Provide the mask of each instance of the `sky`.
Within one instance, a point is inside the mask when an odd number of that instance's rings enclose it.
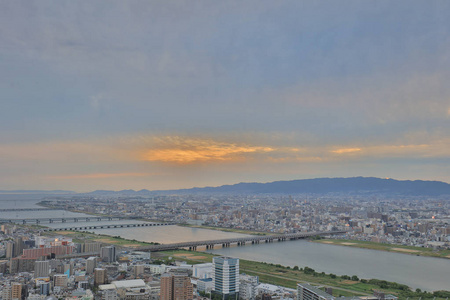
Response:
[[[263,182],[324,177],[372,176],[386,178],[450,181],[450,1],[363,1],[320,1],[132,1],[73,1],[69,0],[15,1],[0,0],[0,190],[33,189],[61,189],[77,191],[139,189],[158,190],[222,185],[243,182]]]

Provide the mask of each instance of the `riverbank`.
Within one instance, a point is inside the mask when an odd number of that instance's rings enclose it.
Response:
[[[450,292],[432,293],[413,291],[406,285],[375,279],[360,279],[356,276],[352,275],[346,275],[338,276],[334,274],[319,273],[308,267],[300,268],[296,266],[292,268],[291,267],[268,263],[240,259],[240,272],[255,276],[259,276],[261,282],[292,288],[296,288],[297,283],[305,282],[324,287],[331,287],[333,290],[333,295],[337,297],[344,296],[359,296],[370,295],[376,290],[395,295],[402,299],[411,298],[409,299],[430,298],[443,299],[450,296]],[[189,264],[194,264],[208,262],[212,262],[213,254],[202,252],[196,252],[184,250],[177,250],[173,251],[166,251],[152,254],[153,258],[162,259],[167,263],[176,260],[181,260],[185,261]]]
[[[135,240],[124,239],[119,236],[112,236],[85,232],[73,231],[55,231],[53,232],[46,233],[46,235],[56,236],[61,235],[71,238],[73,242],[78,243],[93,242],[97,242],[114,245],[119,247],[130,248],[135,248],[145,246],[158,244],[156,243],[152,243],[142,242]]]
[[[266,235],[271,235],[275,233],[262,232],[239,229],[222,227],[209,226],[201,225],[195,225],[183,223],[184,224],[176,224],[176,225],[185,227],[196,228],[214,230],[226,232],[230,232],[243,234],[254,235],[261,235],[259,236]]]
[[[408,246],[389,244],[380,243],[364,241],[353,240],[333,239],[319,239],[312,242],[334,245],[367,249],[406,254],[419,256],[434,257],[439,258],[450,259],[450,250],[435,250],[431,248],[427,248]]]
[[[361,279],[352,274],[344,275],[327,274],[323,272],[317,272],[311,268],[301,264],[297,267],[291,265],[290,267],[277,264],[254,261],[241,259],[240,267],[241,273],[259,276],[262,282],[293,288],[300,282],[308,282],[316,285],[333,287],[335,296],[347,296],[371,294],[373,290],[382,290],[389,293],[401,296],[401,300],[409,296],[411,300],[422,297],[434,295],[431,293],[416,293],[410,290],[408,286],[383,280],[380,276],[380,280],[374,279]],[[72,238],[74,242],[82,243],[85,242],[100,242],[108,244],[113,244],[119,247],[132,248],[151,244],[122,238],[115,236],[110,236],[84,232],[64,231],[51,233],[55,235],[61,234]],[[183,250],[176,250],[178,251],[152,252],[152,258],[156,259],[158,264],[158,260],[167,263],[174,262],[175,259],[185,261],[192,264],[212,261],[213,254],[208,253]],[[171,260],[167,259],[172,256]]]

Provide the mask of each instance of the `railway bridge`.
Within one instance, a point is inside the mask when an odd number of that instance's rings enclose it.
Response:
[[[108,221],[121,220],[126,218],[121,217],[103,216],[90,216],[88,217],[66,217],[34,218],[30,218],[8,219],[0,219],[0,223],[11,223],[32,224],[51,223],[55,223],[78,222],[89,222],[104,221]]]
[[[154,252],[159,251],[172,250],[182,248],[189,248],[189,250],[196,250],[198,246],[206,246],[206,249],[213,249],[216,245],[220,245],[223,247],[228,247],[232,244],[236,244],[238,246],[242,246],[248,243],[254,244],[258,244],[261,242],[270,243],[276,241],[280,242],[285,241],[302,239],[313,236],[318,236],[342,234],[346,233],[348,231],[324,231],[320,232],[306,232],[285,234],[271,235],[264,235],[241,237],[235,238],[200,241],[187,242],[167,244],[146,246],[135,249],[135,250],[140,251],[152,251]]]
[[[62,210],[64,209],[48,208],[11,208],[7,209],[0,209],[0,212],[11,212],[28,211],[47,211],[58,210]]]
[[[79,226],[75,225],[59,228],[46,228],[42,230],[44,231],[76,231],[85,230],[100,229],[117,228],[117,229],[121,228],[142,227],[164,226],[170,225],[174,225],[174,223],[153,223],[148,222],[144,223],[139,223],[123,224],[119,224],[97,225],[83,225]]]

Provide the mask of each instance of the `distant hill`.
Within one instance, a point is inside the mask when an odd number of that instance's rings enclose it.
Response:
[[[385,179],[370,177],[354,177],[350,178],[324,178],[284,181],[278,181],[267,183],[240,183],[232,185],[225,185],[217,187],[210,187],[186,189],[169,191],[159,191],[157,192],[188,193],[222,193],[245,194],[275,193],[280,194],[288,194],[311,193],[319,194],[334,193],[360,193],[379,194],[402,195],[428,195],[432,196],[443,195],[450,195],[450,184],[438,181],[425,181],[419,180],[411,181],[409,180],[403,181],[391,179]]]
[[[100,196],[109,196],[144,197],[154,195],[183,194],[307,194],[327,194],[331,193],[362,194],[381,194],[393,196],[431,196],[450,195],[450,184],[439,181],[403,180],[386,179],[370,177],[353,177],[349,178],[323,178],[283,181],[278,181],[267,183],[240,183],[232,185],[224,185],[216,187],[210,187],[170,190],[159,190],[151,191],[146,189],[135,191],[130,189],[118,191],[106,190],[97,190],[92,192],[79,194],[77,195]],[[78,193],[67,191],[32,191],[23,190],[19,191],[0,191],[0,194],[69,194],[73,195]]]

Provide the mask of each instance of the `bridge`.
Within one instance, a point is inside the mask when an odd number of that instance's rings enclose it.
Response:
[[[262,240],[266,243],[270,243],[276,241],[280,242],[284,241],[302,239],[313,236],[333,235],[338,234],[343,234],[348,231],[326,231],[324,232],[308,232],[285,234],[272,235],[258,236],[254,236],[234,238],[213,240],[201,241],[187,242],[167,244],[146,246],[133,249],[139,251],[152,251],[154,252],[159,251],[172,250],[182,248],[189,248],[189,250],[196,250],[198,246],[206,246],[206,249],[213,249],[215,245],[220,245],[223,247],[228,247],[232,244],[236,244],[238,246],[244,246],[247,242],[253,244],[259,244]]]
[[[121,220],[126,218],[121,217],[99,216],[91,216],[89,217],[67,217],[57,218],[59,217],[52,218],[35,218],[13,219],[0,219],[0,223],[17,223],[28,224],[55,223],[78,222],[87,222],[106,221]]]
[[[148,223],[141,223],[125,224],[121,224],[99,225],[92,225],[74,226],[59,228],[46,228],[42,230],[44,231],[76,231],[83,230],[98,229],[119,228],[141,227],[165,226],[170,225],[174,225],[174,223],[152,223],[146,222]]]
[[[48,208],[22,208],[18,209],[0,209],[0,212],[11,212],[28,211],[47,211],[58,210],[62,210],[64,209]]]

